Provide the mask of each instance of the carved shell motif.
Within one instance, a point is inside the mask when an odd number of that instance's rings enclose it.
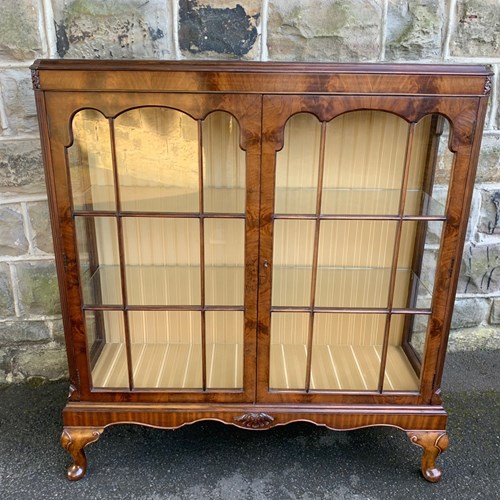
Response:
[[[273,417],[265,413],[247,413],[238,417],[234,417],[235,422],[240,426],[252,429],[261,429],[270,426],[274,419]]]

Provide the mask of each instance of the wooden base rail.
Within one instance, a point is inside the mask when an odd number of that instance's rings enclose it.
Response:
[[[372,407],[368,405],[350,406],[293,406],[287,407],[272,405],[227,405],[226,407],[202,405],[136,404],[91,404],[69,403],[64,412],[64,428],[61,438],[61,444],[72,456],[73,462],[68,468],[68,477],[71,481],[80,479],[86,474],[87,464],[84,448],[99,439],[105,427],[117,424],[137,424],[166,429],[174,429],[199,421],[212,420],[250,430],[264,430],[294,422],[307,422],[339,431],[378,426],[390,426],[404,430],[413,444],[420,446],[423,450],[421,469],[424,478],[431,482],[439,481],[442,473],[435,463],[437,456],[446,450],[448,445],[448,437],[445,430],[447,418],[446,413],[442,407],[430,406],[415,407],[383,406]]]

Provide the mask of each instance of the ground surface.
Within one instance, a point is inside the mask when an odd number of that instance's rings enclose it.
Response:
[[[308,424],[295,424],[262,432],[251,432],[217,423],[194,424],[175,431],[165,431],[135,426],[115,426],[107,429],[98,442],[88,447],[89,469],[86,478],[73,484],[65,479],[65,469],[71,460],[59,445],[61,426],[61,412],[67,392],[67,382],[52,383],[37,388],[23,385],[0,389],[0,496],[1,500],[42,499],[226,499],[230,500],[291,499],[500,499],[500,351],[449,354],[447,361],[443,389],[449,420],[450,448],[438,459],[444,470],[443,480],[437,484],[431,484],[420,478],[419,467],[421,454],[418,448],[410,444],[403,432],[389,428],[375,428],[346,432],[335,432]]]

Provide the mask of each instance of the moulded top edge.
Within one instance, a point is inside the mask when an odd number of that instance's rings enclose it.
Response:
[[[487,76],[492,74],[491,70],[486,65],[442,64],[423,64],[365,63],[296,62],[259,62],[237,61],[191,61],[155,60],[99,60],[77,59],[37,59],[31,66],[31,70],[126,71],[190,71],[207,72],[212,71],[236,73],[240,72],[287,73],[321,73],[354,74],[391,74],[469,76]]]

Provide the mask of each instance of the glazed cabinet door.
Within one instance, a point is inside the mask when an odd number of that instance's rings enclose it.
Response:
[[[429,400],[445,324],[449,317],[449,294],[453,292],[453,263],[461,229],[456,216],[467,198],[465,177],[470,156],[470,134],[472,127],[466,116],[478,106],[475,99],[466,100],[462,111],[450,100],[414,98],[410,107],[408,99],[391,97],[265,96],[263,114],[263,156],[259,326],[259,400],[270,402],[380,402]],[[457,119],[453,138],[449,121],[443,115]],[[448,195],[452,170],[455,184],[453,195]]]
[[[70,312],[73,345],[80,382],[81,397],[90,399],[98,393],[99,400],[126,397],[130,400],[179,401],[253,401],[255,386],[256,290],[258,230],[258,188],[260,145],[260,99],[248,95],[231,96],[171,94],[47,94],[46,103],[51,120],[52,156]]]

